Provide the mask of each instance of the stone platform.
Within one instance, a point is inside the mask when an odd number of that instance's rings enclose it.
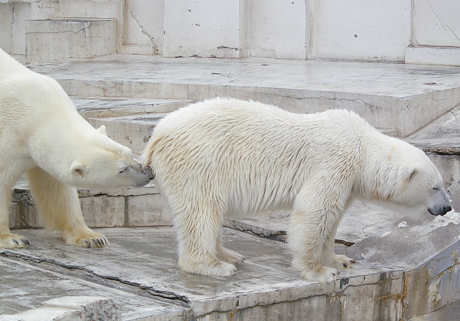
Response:
[[[370,63],[327,61],[305,61],[262,59],[240,59],[166,58],[155,56],[142,56],[111,55],[82,61],[75,60],[60,64],[28,65],[32,70],[49,75],[57,79],[69,95],[80,97],[109,97],[173,99],[199,101],[217,96],[256,100],[276,105],[292,112],[307,113],[322,111],[331,108],[343,108],[355,111],[376,127],[393,133],[397,136],[404,137],[413,133],[460,103],[460,67],[425,66],[384,63]]]
[[[231,278],[215,278],[182,273],[176,267],[174,234],[170,226],[170,211],[157,187],[152,184],[143,188],[131,188],[113,192],[79,190],[80,200],[87,225],[98,228],[109,238],[110,246],[103,249],[83,249],[64,245],[57,235],[45,235],[42,230],[32,229],[17,231],[29,237],[31,248],[23,250],[0,250],[0,274],[7,291],[0,291],[0,320],[44,320],[30,318],[49,309],[82,316],[96,308],[114,319],[133,320],[305,320],[306,316],[312,320],[407,320],[434,312],[459,300],[458,214],[436,219],[423,212],[410,217],[366,203],[357,203],[347,212],[337,233],[336,252],[347,252],[359,260],[353,269],[342,271],[337,282],[325,284],[302,281],[290,265],[291,258],[285,243],[289,212],[274,212],[255,217],[227,218],[224,240],[228,247],[244,254],[248,260]],[[82,61],[71,61],[60,64],[27,65],[33,70],[56,78],[70,95],[81,114],[94,126],[106,125],[109,136],[140,154],[157,122],[168,113],[195,101],[220,96],[257,100],[276,105],[293,112],[308,113],[334,108],[344,108],[356,111],[381,130],[389,134],[406,138],[449,164],[440,168],[448,186],[460,178],[455,170],[456,154],[445,157],[444,148],[455,148],[456,119],[460,101],[460,68],[329,61],[291,61],[260,59],[235,60],[182,58],[170,59],[157,57],[117,55]],[[17,228],[40,227],[26,182],[18,182],[11,210],[11,226]],[[459,185],[451,187],[453,199],[460,203]],[[434,147],[428,138],[435,136],[443,143]],[[69,305],[66,296],[77,296],[74,306]]]

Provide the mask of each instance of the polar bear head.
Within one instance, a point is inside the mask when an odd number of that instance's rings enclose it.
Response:
[[[114,189],[132,186],[145,186],[153,177],[151,170],[147,168],[142,168],[139,162],[135,160],[132,151],[128,148],[114,141],[107,136],[105,127],[103,126],[97,130],[77,114],[73,121],[67,124],[67,128],[56,130],[57,126],[41,126],[45,129],[37,135],[38,139],[34,139],[31,150],[32,157],[37,165],[56,178],[69,185],[82,188],[95,189]]]
[[[434,215],[443,215],[451,210],[450,199],[442,178],[438,170],[425,153],[416,147],[396,138],[387,137],[389,144],[376,144],[376,147],[371,154],[373,159],[371,172],[366,173],[370,181],[370,188],[365,194],[371,198],[375,198],[379,200],[388,201],[401,205],[424,210]]]
[[[102,126],[88,137],[92,144],[84,144],[88,146],[85,152],[81,153],[71,161],[68,176],[69,184],[79,187],[88,188],[99,188],[110,189],[131,186],[144,186],[153,178],[151,170],[147,168],[142,168],[140,163],[134,159],[132,151],[128,148],[112,140],[107,136],[105,126]]]

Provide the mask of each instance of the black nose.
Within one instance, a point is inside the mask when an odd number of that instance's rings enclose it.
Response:
[[[443,208],[443,214],[440,215],[444,215],[452,210],[452,207],[451,206],[447,206]]]
[[[432,208],[428,209],[429,212],[433,215],[439,215],[443,216],[444,215],[448,212],[452,210],[452,207],[449,205],[447,206]]]

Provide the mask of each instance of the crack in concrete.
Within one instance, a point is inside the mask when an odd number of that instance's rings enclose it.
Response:
[[[145,286],[135,282],[126,281],[114,276],[109,276],[101,275],[85,267],[67,264],[51,259],[34,257],[14,252],[7,250],[2,251],[4,252],[0,252],[0,256],[19,261],[25,261],[34,266],[40,267],[52,272],[64,275],[76,277],[84,280],[112,288],[139,295],[149,298],[154,297],[173,301],[185,307],[190,308],[190,300],[185,296],[175,294],[174,292],[159,290],[152,287]]]
[[[457,118],[456,114],[455,114],[453,109],[458,106],[459,105],[455,106],[451,111],[450,109],[450,112],[459,124],[460,124],[460,120]]]

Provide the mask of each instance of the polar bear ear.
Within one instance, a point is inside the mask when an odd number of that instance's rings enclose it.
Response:
[[[102,125],[101,127],[97,129],[97,132],[106,136],[107,136],[106,128],[105,125]]]
[[[70,171],[72,175],[72,176],[77,177],[84,178],[86,169],[86,166],[78,160],[74,160],[71,165]]]
[[[416,173],[417,171],[418,170],[414,167],[410,167],[408,166],[403,168],[404,172],[403,177],[408,181],[410,181]]]

